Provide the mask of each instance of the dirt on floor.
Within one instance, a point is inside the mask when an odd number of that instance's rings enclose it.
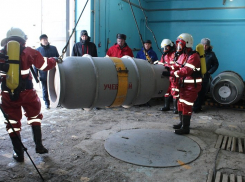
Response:
[[[22,124],[22,130],[21,135],[23,143],[44,179],[49,182],[55,182],[59,181],[70,182],[132,182],[205,182],[208,177],[208,171],[214,168],[216,160],[216,170],[226,174],[232,174],[242,176],[244,181],[245,171],[245,153],[233,152],[225,150],[220,150],[217,156],[218,149],[215,146],[219,135],[229,136],[241,138],[243,149],[245,142],[245,114],[244,110],[238,110],[234,109],[205,106],[203,112],[198,113],[194,113],[191,119],[191,133],[186,136],[192,139],[199,144],[201,151],[200,156],[194,161],[188,164],[188,167],[184,166],[157,168],[138,166],[121,161],[109,155],[106,151],[104,147],[105,140],[111,135],[122,130],[137,129],[158,129],[162,130],[173,131],[172,125],[178,123],[179,117],[171,111],[163,112],[157,109],[163,105],[163,101],[159,100],[150,100],[151,107],[143,106],[136,106],[126,109],[122,107],[116,108],[110,108],[87,111],[80,109],[69,110],[64,108],[58,108],[46,110],[42,102],[42,111],[44,118],[42,122],[43,144],[49,149],[49,153],[44,155],[36,154],[30,126],[27,125],[25,117],[23,115]],[[12,145],[5,128],[1,114],[0,131],[0,182],[25,182],[42,181],[36,170],[26,154],[24,163],[17,163],[12,157]]]

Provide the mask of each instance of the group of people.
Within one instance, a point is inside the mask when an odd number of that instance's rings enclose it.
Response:
[[[165,98],[164,107],[159,109],[162,111],[166,111],[170,110],[170,102],[171,96],[173,99],[173,111],[175,114],[179,113],[180,122],[173,126],[176,134],[189,134],[190,130],[190,123],[192,112],[200,112],[205,98],[205,94],[207,93],[210,76],[212,74],[217,70],[219,64],[214,52],[212,51],[212,47],[210,44],[210,39],[206,38],[201,40],[201,44],[203,44],[205,52],[206,66],[206,72],[204,76],[202,76],[201,71],[201,66],[200,57],[197,51],[193,51],[193,38],[190,34],[184,33],[178,36],[176,42],[176,46],[172,41],[168,39],[164,39],[161,44],[164,52],[161,59],[160,63],[164,64],[164,65],[167,70],[162,72],[162,76],[168,76],[170,83],[168,90],[163,98]]]
[[[33,133],[33,139],[36,145],[36,153],[43,154],[48,153],[48,149],[45,148],[42,143],[41,122],[43,116],[41,112],[41,103],[39,98],[33,88],[32,77],[30,71],[33,65],[35,72],[39,77],[42,83],[43,91],[43,97],[47,109],[50,104],[47,91],[47,71],[55,67],[56,63],[60,63],[59,54],[55,46],[51,46],[48,40],[48,36],[45,34],[40,35],[40,41],[41,45],[36,50],[25,46],[27,38],[25,33],[20,28],[11,28],[7,33],[6,38],[1,41],[1,45],[3,48],[0,52],[0,71],[2,76],[1,83],[1,88],[2,102],[1,106],[7,117],[6,127],[13,145],[14,152],[12,157],[19,162],[24,162],[24,150],[21,144],[21,139],[20,135],[22,114],[21,107],[24,109],[28,124],[31,125]],[[188,134],[190,130],[189,128],[192,111],[201,111],[201,106],[203,102],[205,93],[207,89],[207,84],[211,74],[217,69],[219,64],[210,44],[210,40],[206,38],[200,42],[204,45],[205,51],[207,68],[207,72],[203,79],[200,71],[201,67],[199,54],[192,49],[193,45],[193,38],[190,34],[184,33],[177,37],[176,44],[168,39],[164,39],[161,44],[164,53],[159,62],[157,55],[152,49],[150,40],[146,40],[142,48],[135,57],[146,60],[150,63],[162,63],[168,71],[162,71],[162,76],[169,76],[170,84],[169,88],[165,96],[165,104],[161,111],[166,111],[170,110],[170,98],[173,97],[174,113],[179,113],[180,122],[173,126],[176,134]],[[97,49],[95,44],[91,42],[86,30],[82,30],[80,41],[74,45],[72,52],[72,56],[82,56],[89,53],[92,57],[97,57]],[[126,43],[126,35],[122,34],[116,34],[117,42],[107,50],[106,56],[111,57],[134,56],[132,51]],[[9,88],[8,81],[7,73],[13,69],[9,64],[15,64],[19,65],[19,82],[16,88]],[[14,41],[18,42],[19,48],[20,60],[10,60],[6,63],[9,53],[9,43]]]

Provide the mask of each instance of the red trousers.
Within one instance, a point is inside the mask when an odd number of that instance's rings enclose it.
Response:
[[[7,91],[2,91],[2,107],[4,111],[8,116],[8,119],[12,125],[15,131],[16,131],[18,135],[22,127],[21,126],[22,113],[21,106],[25,112],[25,116],[27,117],[27,121],[29,125],[41,125],[41,121],[43,117],[44,116],[40,113],[41,109],[41,102],[34,89],[30,89],[32,90],[26,90],[21,92],[19,97],[18,100],[14,101],[10,100],[9,93],[5,92]],[[8,132],[10,136],[15,136],[10,126],[7,121],[5,121],[6,125],[6,129]]]
[[[169,87],[167,91],[164,96],[165,97],[170,97],[172,95],[174,99],[178,99],[179,97],[179,79],[175,77],[171,77],[170,75],[169,80],[170,82]]]
[[[190,84],[185,83],[184,86],[185,87],[180,87],[180,97],[178,103],[178,111],[181,111],[182,113],[182,115],[192,115],[192,108],[195,101],[197,99],[198,93],[201,89],[201,83],[197,83],[195,88],[195,84],[193,83],[188,83]]]

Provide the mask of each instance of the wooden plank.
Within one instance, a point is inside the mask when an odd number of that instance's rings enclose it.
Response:
[[[223,136],[221,135],[220,134],[216,143],[215,148],[220,148],[222,142]]]
[[[242,182],[242,176],[237,176],[237,182]]]
[[[230,174],[230,182],[235,182],[235,175],[234,174]]]
[[[230,135],[227,145],[226,150],[230,151],[231,149],[232,137]]]
[[[226,145],[227,141],[227,138],[229,137],[226,136],[225,135],[223,140],[221,149],[225,150]]]
[[[207,182],[212,182],[213,180],[213,171],[214,170],[210,169],[208,175],[208,177]]]
[[[233,137],[232,142],[232,146],[231,151],[234,152],[236,151],[236,139],[237,138]]]
[[[223,174],[222,181],[223,182],[228,182],[228,175],[227,174]]]
[[[221,172],[217,172],[216,175],[215,182],[222,182],[220,181],[221,179]]]
[[[242,141],[241,138],[238,138],[238,149],[239,153],[243,153]]]

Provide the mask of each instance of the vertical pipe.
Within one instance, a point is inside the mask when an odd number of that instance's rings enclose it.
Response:
[[[69,38],[69,31],[70,17],[70,10],[69,3],[70,5],[69,0],[66,0],[66,21],[67,19],[66,24],[66,40],[70,39]],[[66,56],[70,56],[70,47],[68,47],[66,52]]]
[[[72,0],[68,0],[69,2],[69,33],[67,34],[71,35],[72,32],[75,25],[75,0],[71,1]],[[75,42],[76,32],[77,31],[75,31],[73,36],[71,37],[69,46],[70,52],[70,56]]]

